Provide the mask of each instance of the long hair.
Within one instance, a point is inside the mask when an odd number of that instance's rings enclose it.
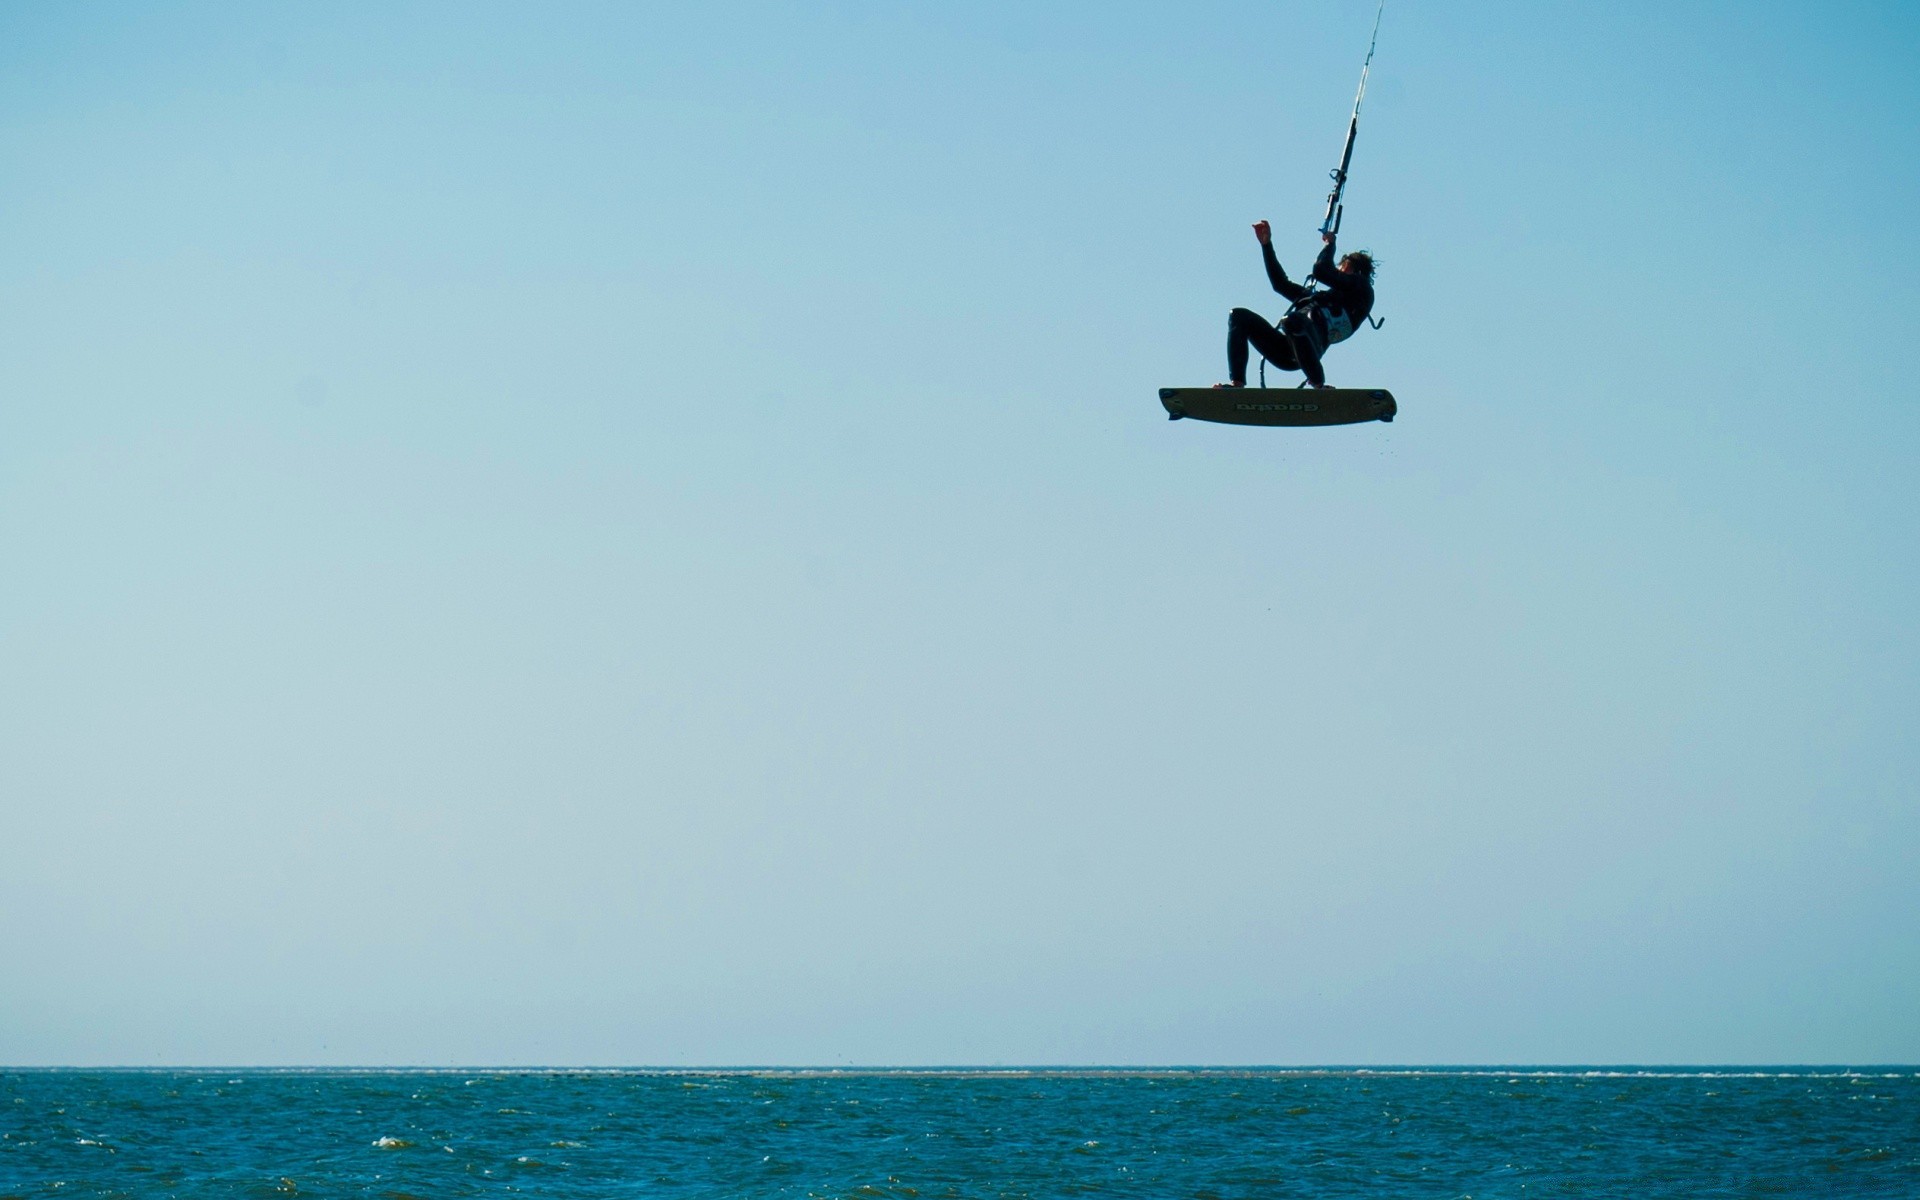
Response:
[[[1342,270],[1349,270],[1348,264],[1353,264],[1351,269],[1365,276],[1370,282],[1373,278],[1376,266],[1373,256],[1366,249],[1346,253],[1338,264]]]

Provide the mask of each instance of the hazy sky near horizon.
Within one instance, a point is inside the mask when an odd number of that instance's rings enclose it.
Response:
[[[1271,218],[1283,263],[1307,266],[1374,6],[1318,4],[12,4],[0,8],[0,1063],[712,1064],[1920,1061],[1920,504],[1913,331],[1920,322],[1920,9],[1895,3],[1387,4],[1341,243],[1376,251],[1384,325],[1332,351],[1331,379],[1395,389],[1398,423],[1294,432],[1165,422],[1154,388],[1221,379],[1227,309],[1275,310],[1247,224]]]

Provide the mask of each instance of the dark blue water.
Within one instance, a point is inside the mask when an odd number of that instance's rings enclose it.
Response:
[[[456,1197],[515,1193],[546,1197],[1318,1197],[1609,1197],[1920,1197],[1920,1071],[1888,1069],[1864,1072],[1339,1072],[633,1072],[15,1071],[0,1073],[0,1197]]]

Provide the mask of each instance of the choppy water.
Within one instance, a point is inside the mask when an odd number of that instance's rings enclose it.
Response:
[[[1920,1197],[1920,1071],[1284,1071],[1054,1072],[0,1071],[0,1197],[465,1196],[515,1193],[546,1197],[1058,1197],[1531,1197]]]

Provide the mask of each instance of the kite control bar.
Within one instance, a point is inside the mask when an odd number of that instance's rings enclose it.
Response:
[[[1343,214],[1342,198],[1357,132],[1357,126],[1371,62],[1376,44],[1380,20],[1384,7],[1384,0],[1380,0],[1372,36],[1363,69],[1339,165],[1330,175],[1334,185],[1328,197],[1326,213],[1320,231],[1323,236],[1334,236],[1338,232]]]

